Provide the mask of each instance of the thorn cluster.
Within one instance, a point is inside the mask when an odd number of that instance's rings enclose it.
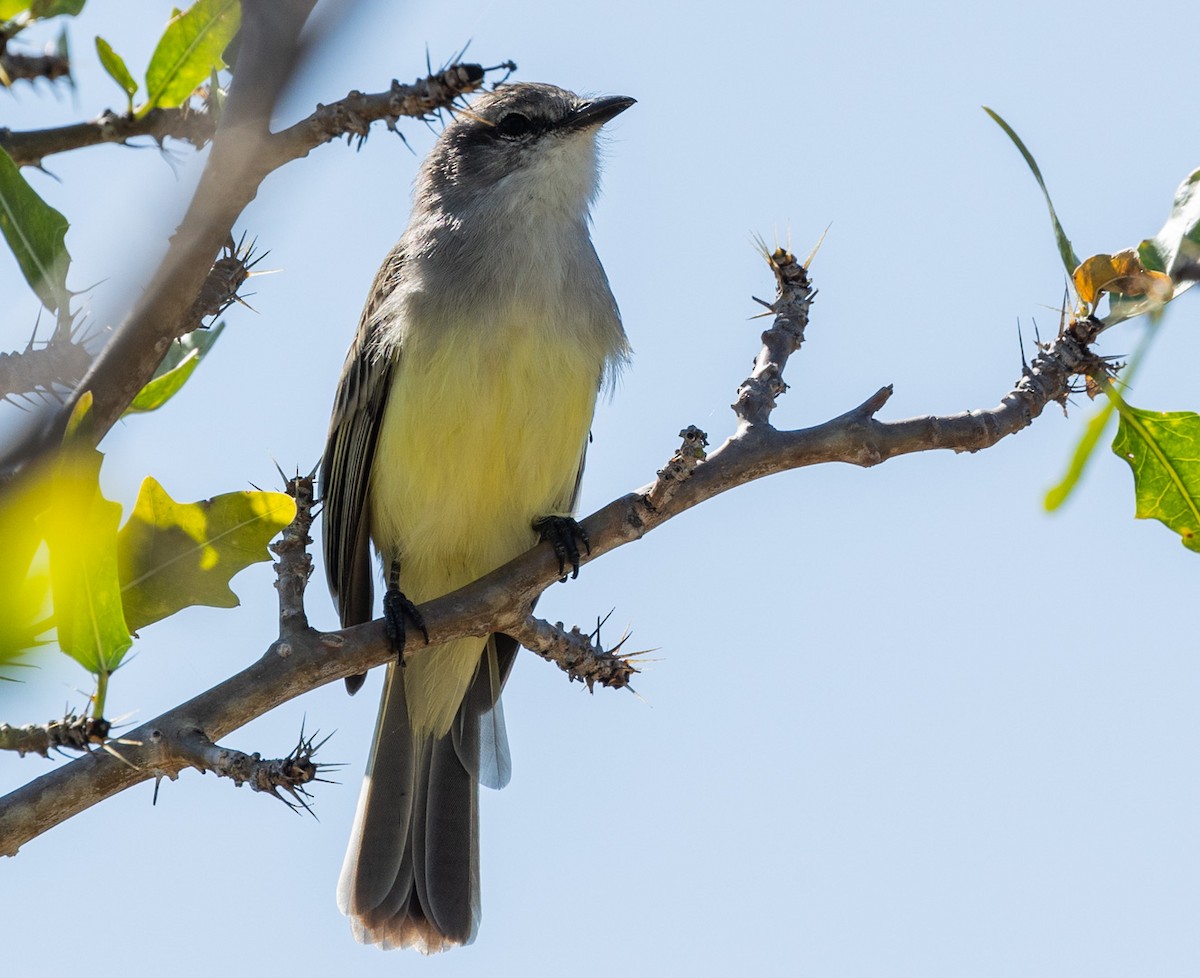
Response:
[[[185,320],[186,328],[181,331],[180,336],[201,326],[201,321],[206,317],[217,317],[235,302],[252,309],[238,291],[250,275],[252,270],[269,252],[255,255],[255,240],[247,244],[244,235],[236,244],[231,235],[227,240],[223,253],[213,264],[209,274]]]
[[[87,751],[94,745],[102,744],[108,739],[112,724],[106,719],[77,715],[71,710],[63,718],[43,724],[31,724],[20,727],[13,727],[7,724],[0,724],[0,749],[16,751],[20,757],[32,752],[47,758],[51,749],[63,754],[66,750]]]

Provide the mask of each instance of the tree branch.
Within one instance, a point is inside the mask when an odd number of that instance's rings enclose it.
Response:
[[[366,94],[355,91],[330,105],[319,105],[311,115],[272,137],[278,158],[271,169],[307,155],[313,148],[342,136],[356,136],[364,140],[372,123],[382,121],[392,132],[401,117],[423,118],[449,106],[455,99],[478,88],[489,70],[478,64],[455,64],[436,74],[403,85],[394,79],[388,91]],[[157,108],[142,116],[106,110],[94,120],[40,130],[14,131],[0,126],[0,149],[4,149],[19,166],[40,165],[47,156],[106,143],[124,145],[134,138],[149,137],[161,146],[168,137],[184,141],[199,149],[213,139],[216,123],[206,104],[199,107]],[[514,69],[510,61],[496,67]]]
[[[133,138],[149,137],[161,146],[168,137],[184,141],[199,150],[212,139],[216,122],[206,107],[185,107],[157,108],[140,117],[127,113],[119,114],[107,109],[93,120],[39,130],[15,131],[0,127],[0,145],[19,166],[41,166],[46,157],[78,149],[105,144],[125,145]]]
[[[1043,347],[1010,392],[994,408],[949,416],[930,416],[886,423],[875,418],[890,396],[891,387],[883,387],[859,406],[814,428],[780,432],[763,419],[751,424],[739,414],[737,431],[709,457],[703,459],[703,433],[693,427],[682,432],[683,445],[651,485],[613,501],[581,523],[592,545],[580,563],[587,563],[647,533],[682,512],[729,489],[773,473],[824,462],[873,465],[898,455],[941,448],[972,453],[1028,426],[1052,402],[1064,402],[1071,392],[1071,377],[1097,369],[1100,361],[1087,347],[1102,326],[1095,320],[1072,322],[1054,342]],[[310,565],[296,559],[295,542],[308,539],[306,526],[293,533],[292,546],[276,548],[287,574],[281,578],[281,636],[255,664],[208,691],[127,734],[120,743],[121,759],[96,751],[71,762],[0,799],[0,855],[13,855],[25,842],[109,796],[152,777],[173,777],[195,760],[178,747],[198,732],[214,743],[251,720],[312,689],[390,661],[394,657],[381,620],[330,634],[316,632],[305,624],[300,598]],[[578,653],[582,647],[578,630],[567,633],[530,617],[533,600],[560,577],[552,545],[543,543],[478,581],[420,607],[432,647],[457,638],[503,632],[543,649]],[[778,272],[792,257],[780,252],[768,257],[779,283],[775,329],[791,330],[798,309],[792,299],[804,293],[804,316],[813,296],[805,275]],[[767,330],[754,373],[766,362],[779,362],[778,339]],[[404,655],[420,655],[426,644],[415,635]]]
[[[32,337],[24,350],[0,354],[0,399],[9,399],[17,395],[37,393],[47,394],[60,389],[73,389],[86,372],[92,360],[83,343],[77,342],[69,330],[56,329],[42,346],[35,346]]]
[[[297,744],[285,758],[264,759],[257,753],[250,755],[214,744],[200,729],[193,729],[173,745],[175,753],[191,767],[203,773],[213,772],[220,778],[229,778],[238,788],[247,783],[254,791],[271,795],[295,810],[302,808],[309,811],[307,785],[319,779],[318,774],[325,765],[319,765],[312,759],[323,742],[316,743],[302,731]]]
[[[69,77],[71,69],[69,58],[66,54],[58,52],[51,45],[44,53],[39,55],[14,52],[0,46],[0,82],[5,87],[11,87],[12,82],[23,80],[33,81],[38,78],[44,78],[50,81],[63,77]]]
[[[112,726],[107,720],[69,713],[61,719],[42,724],[29,724],[17,728],[0,722],[0,750],[15,751],[20,757],[32,752],[48,758],[51,750],[62,751],[69,750],[82,751],[106,742]]]

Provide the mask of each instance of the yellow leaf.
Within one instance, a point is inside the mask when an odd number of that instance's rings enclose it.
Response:
[[[117,539],[124,610],[129,627],[134,631],[192,605],[235,607],[239,601],[227,583],[238,572],[253,563],[270,559],[267,543],[295,517],[295,501],[280,492],[235,492],[192,503],[177,503],[156,480],[146,477],[133,510]]]
[[[1079,297],[1088,307],[1093,308],[1104,292],[1114,292],[1129,296],[1146,296],[1157,302],[1164,303],[1172,297],[1174,289],[1171,278],[1163,273],[1146,269],[1135,250],[1128,249],[1114,255],[1098,254],[1085,259],[1075,270],[1072,277]]]

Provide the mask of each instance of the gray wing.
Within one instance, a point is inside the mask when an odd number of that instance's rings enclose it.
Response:
[[[373,456],[391,382],[394,358],[390,352],[381,349],[378,339],[381,304],[400,282],[404,254],[397,248],[389,255],[377,273],[340,378],[321,469],[321,489],[324,513],[324,558],[329,586],[338,608],[343,628],[371,620],[373,605],[373,579],[370,556],[368,495]]]

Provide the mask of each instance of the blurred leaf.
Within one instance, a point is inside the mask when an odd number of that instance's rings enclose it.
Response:
[[[1157,519],[1179,534],[1185,547],[1200,553],[1200,416],[1193,412],[1161,412],[1147,411],[1130,406],[1115,392],[1109,393],[1121,417],[1112,451],[1130,464],[1135,480],[1136,517]]]
[[[222,53],[240,26],[240,0],[199,0],[193,6],[171,18],[152,56],[146,72],[147,102],[138,110],[141,115],[156,107],[170,107],[182,105],[215,69],[225,68]]]
[[[49,592],[49,573],[42,547],[43,539],[37,520],[40,513],[45,510],[52,483],[49,467],[43,465],[25,473],[6,487],[0,501],[0,540],[4,541],[0,555],[0,679],[11,678],[2,671],[5,665],[13,663],[27,650],[46,643],[37,636],[46,629],[39,624]]]
[[[96,50],[101,63],[107,73],[125,92],[128,99],[128,108],[132,112],[133,98],[138,89],[138,84],[129,71],[122,57],[114,51],[110,44],[98,35],[95,39]]]
[[[1167,272],[1174,278],[1180,268],[1200,261],[1200,169],[1195,169],[1177,188],[1168,220],[1153,239],[1142,243],[1153,252],[1159,263],[1155,267]]]
[[[1057,247],[1066,272],[1070,276],[1080,262],[1059,220],[1038,165],[1020,138],[1004,119],[991,109],[985,106],[984,110],[1006,133],[1022,155],[1042,191],[1048,208],[1054,231]]]
[[[1047,511],[1054,511],[1065,503],[1081,478],[1092,455],[1110,422],[1114,411],[1112,403],[1108,401],[1088,422],[1072,456],[1066,472],[1060,482],[1047,491],[1044,501],[1044,506]]]
[[[128,414],[149,412],[158,409],[179,391],[198,365],[200,354],[194,349],[180,364],[166,373],[149,381],[134,398],[126,412]]]
[[[37,519],[49,547],[51,583],[58,643],[61,649],[94,674],[105,675],[112,672],[133,642],[122,611],[121,589],[117,569],[117,530],[121,513],[121,505],[103,498],[98,479],[104,455],[75,435],[86,427],[90,398],[84,397],[77,409],[56,465],[46,510]]]
[[[234,574],[253,563],[270,559],[267,543],[294,518],[295,506],[290,496],[271,492],[234,492],[191,504],[175,502],[154,478],[146,478],[130,518],[119,534],[120,572],[127,623],[135,631],[191,605],[236,607],[239,601],[227,584]]]
[[[66,304],[68,295],[65,283],[70,257],[65,246],[65,234],[69,225],[64,216],[44,202],[24,179],[9,155],[0,149],[0,229],[14,254],[25,278],[46,307],[53,313]]]
[[[1176,191],[1171,212],[1165,224],[1154,237],[1141,242],[1137,250],[1141,263],[1146,269],[1164,273],[1169,276],[1174,285],[1174,298],[1188,290],[1196,282],[1197,266],[1200,261],[1200,168],[1186,177]],[[1160,306],[1150,298],[1131,298],[1109,294],[1109,313],[1102,320],[1110,326],[1134,316],[1153,311]]]
[[[1145,296],[1148,301],[1160,307],[1172,298],[1174,290],[1170,277],[1160,271],[1145,269],[1137,252],[1130,249],[1112,255],[1102,254],[1092,256],[1082,262],[1073,272],[1072,278],[1081,301],[1094,308],[1102,293],[1113,292],[1128,296]]]
[[[27,10],[30,6],[31,0],[0,0],[0,20],[8,20]]]
[[[38,19],[46,19],[57,16],[64,15],[75,16],[81,12],[87,0],[33,0],[30,9],[31,16]]]
[[[155,410],[163,405],[181,389],[224,329],[224,321],[209,329],[196,329],[173,344],[153,377],[137,395],[131,403],[127,413],[142,413]]]

